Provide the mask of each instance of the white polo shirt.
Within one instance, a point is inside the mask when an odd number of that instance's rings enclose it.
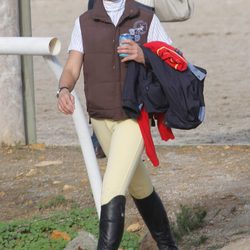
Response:
[[[172,44],[172,40],[170,38],[167,34],[156,15],[154,15],[151,23],[149,29],[147,40],[148,42],[155,41],[160,41],[165,42],[169,44]],[[120,18],[123,13],[125,8],[125,4],[126,0],[117,0],[111,1],[103,0],[103,3],[108,15],[109,15],[114,25],[116,26]],[[69,44],[68,51],[74,50],[79,52],[84,53],[84,48],[82,40],[82,35],[80,25],[79,17],[78,17],[75,22],[75,23],[71,37],[70,46]]]

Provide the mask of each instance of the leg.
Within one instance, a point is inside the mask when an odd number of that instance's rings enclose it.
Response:
[[[120,195],[115,197],[108,203],[104,205],[102,205],[101,210],[100,228],[99,233],[99,237],[97,250],[117,250],[119,247],[120,242],[122,238],[124,227],[125,202],[125,196]]]
[[[138,125],[134,120],[127,120],[120,122],[115,122],[106,120],[104,121],[100,121],[93,119],[92,124],[106,155],[108,156],[108,161],[103,180],[101,208],[100,230],[100,234],[98,242],[98,250],[116,250],[119,246],[122,237],[124,224],[125,198],[125,194],[132,177],[133,177],[135,170],[143,150],[143,142]]]
[[[159,249],[160,250],[176,250],[178,249],[175,244],[174,240],[172,236],[168,218],[164,207],[161,200],[155,191],[153,191],[150,195],[142,199],[137,199],[133,197],[135,203],[138,209],[152,236],[156,242]]]
[[[138,166],[129,187],[129,191],[134,200],[135,203],[140,213],[152,236],[157,243],[160,250],[176,250],[177,248],[173,239],[171,232],[167,215],[164,207],[159,197],[155,191],[154,192],[153,186],[142,162]]]
[[[129,194],[134,198],[138,199],[142,199],[148,196],[152,193],[154,189],[152,183],[142,160],[140,160],[133,177],[130,183],[129,188]]]
[[[112,132],[112,136],[110,142],[109,152],[107,166],[103,179],[102,198],[102,204],[107,204],[114,196],[121,195],[125,196],[127,190],[132,178],[133,178],[137,166],[144,148],[144,144],[138,124],[134,121],[130,119],[120,122],[116,122],[111,128]]]

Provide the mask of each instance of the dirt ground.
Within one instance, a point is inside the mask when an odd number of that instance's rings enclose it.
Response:
[[[205,244],[195,249],[220,249],[224,246],[241,239],[247,240],[250,236],[250,111],[250,83],[250,60],[244,59],[250,56],[249,46],[250,42],[250,2],[242,0],[235,1],[231,0],[200,0],[195,2],[195,12],[193,18],[187,22],[164,24],[175,45],[183,51],[186,57],[196,64],[208,69],[208,76],[205,82],[206,120],[200,127],[192,131],[174,131],[176,138],[173,142],[162,143],[154,130],[154,138],[161,164],[159,168],[153,168],[145,157],[145,163],[156,189],[159,193],[168,209],[170,218],[174,220],[174,214],[181,204],[193,206],[200,205],[206,207],[208,213],[205,227],[196,233],[208,235],[208,239]],[[72,119],[57,112],[55,95],[57,88],[57,82],[53,74],[40,56],[34,58],[37,135],[38,144],[31,146],[4,147],[0,148],[0,220],[8,220],[18,218],[29,218],[42,213],[38,206],[61,194],[84,207],[94,206],[82,156]],[[59,57],[62,65],[65,61],[67,48],[75,18],[81,13],[81,0],[70,1],[50,0],[32,0],[33,36],[56,36],[62,41],[62,50]],[[141,220],[130,198],[128,196],[127,209],[127,225],[136,220]],[[75,88],[84,106],[82,78]],[[250,250],[249,244],[240,247],[226,248],[233,250]],[[98,161],[103,171],[106,159]]]
[[[155,169],[145,157],[145,166],[148,170],[156,190],[160,195],[168,211],[169,217],[174,221],[176,212],[180,210],[180,205],[186,205],[190,207],[200,206],[205,208],[207,212],[205,226],[200,230],[195,232],[195,235],[206,235],[208,239],[205,244],[193,249],[219,249],[229,243],[241,239],[246,239],[250,234],[250,173],[249,169],[250,155],[250,146],[200,146],[158,146],[157,150],[161,165]],[[0,219],[5,221],[16,218],[27,218],[48,213],[51,210],[40,210],[41,205],[46,203],[59,195],[63,195],[70,203],[75,202],[83,208],[94,206],[87,175],[83,161],[80,147],[74,146],[46,146],[42,144],[26,147],[4,147],[0,149],[1,164],[0,189]],[[126,226],[136,222],[143,224],[139,215],[130,197],[127,197],[126,218]],[[106,158],[98,161],[102,172],[105,168]],[[67,210],[67,206],[58,208]],[[240,250],[247,250],[250,248],[241,248]]]

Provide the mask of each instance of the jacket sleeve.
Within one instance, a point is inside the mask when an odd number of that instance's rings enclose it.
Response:
[[[136,118],[139,116],[141,107],[140,102],[138,95],[139,95],[138,91],[140,66],[137,62],[133,61],[129,61],[126,75],[123,88],[122,101],[122,105],[125,112],[130,118]]]

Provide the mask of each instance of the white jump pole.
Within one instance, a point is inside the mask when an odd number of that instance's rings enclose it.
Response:
[[[61,49],[61,44],[59,40],[57,38],[53,37],[0,37],[0,54],[11,55],[42,55],[40,56],[49,55],[58,55]]]
[[[58,81],[62,72],[62,66],[56,56],[60,51],[61,47],[61,43],[57,38],[53,37],[45,37],[47,38],[39,37],[0,37],[0,55],[38,55],[42,56],[48,64],[51,69],[54,73]],[[89,130],[88,122],[84,114],[82,107],[75,91],[73,89],[72,94],[75,99],[75,109],[73,115],[72,115],[78,137],[79,139],[82,152],[84,158],[89,179],[94,199],[95,204],[99,218],[100,218],[101,202],[101,193],[102,181],[100,171],[95,154]]]
[[[100,172],[94,150],[89,131],[89,127],[81,105],[78,97],[74,89],[71,93],[75,99],[75,109],[73,115],[73,119],[78,136],[80,143],[81,148],[84,158],[92,191],[94,198],[95,204],[99,218],[100,218],[101,200],[101,193],[102,181]],[[62,67],[58,59],[54,56],[44,56],[45,61],[46,61],[52,70],[55,74],[58,81],[62,72]]]

